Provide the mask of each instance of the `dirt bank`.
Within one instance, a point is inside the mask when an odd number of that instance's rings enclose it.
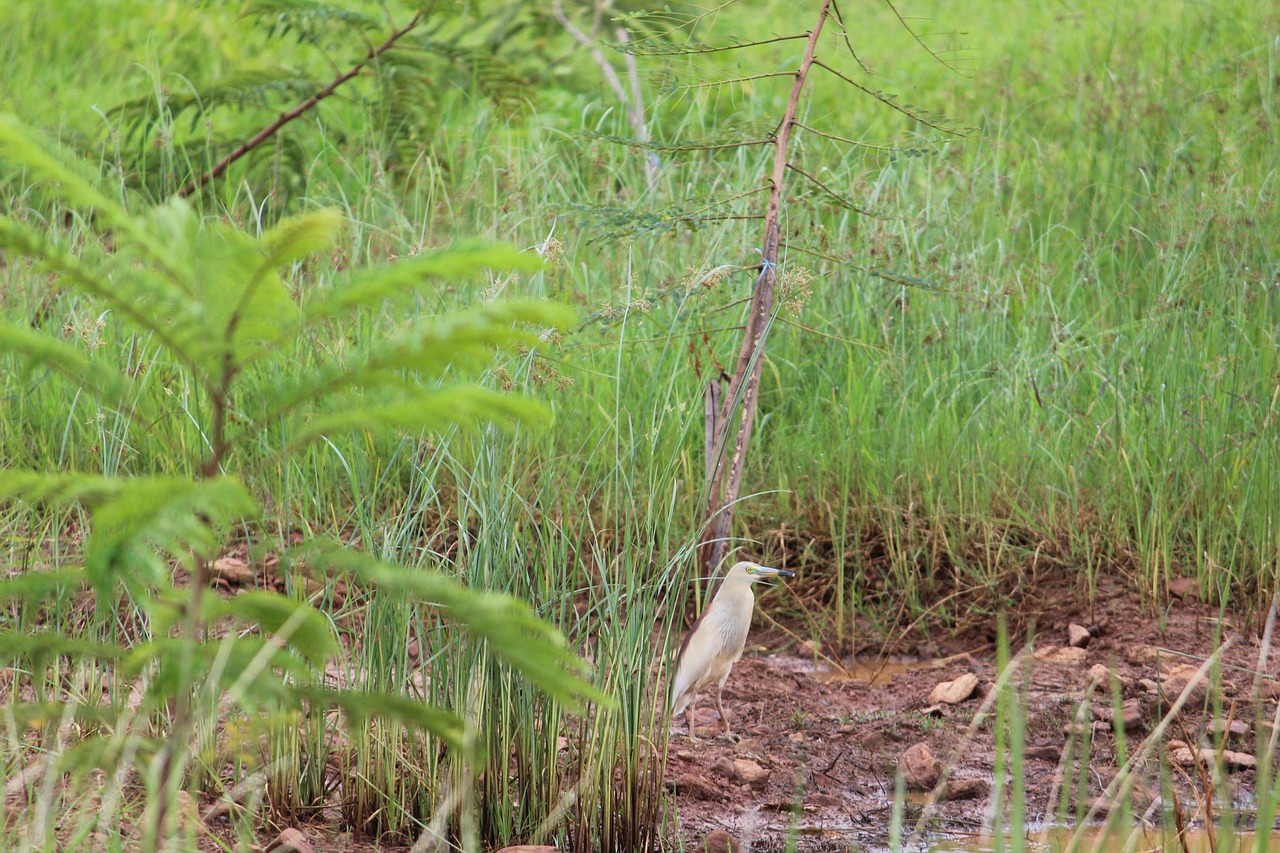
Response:
[[[755,850],[782,850],[791,831],[801,850],[848,850],[851,843],[872,849],[886,845],[897,767],[909,747],[924,760],[919,788],[930,784],[930,754],[948,773],[939,788],[948,799],[934,803],[926,793],[908,795],[905,833],[910,834],[922,816],[927,830],[970,830],[989,824],[995,771],[995,724],[973,725],[976,715],[996,709],[992,689],[997,679],[995,644],[972,636],[942,654],[953,655],[936,666],[895,658],[870,684],[875,660],[859,659],[860,678],[831,677],[829,664],[806,655],[784,631],[756,629],[724,692],[737,743],[714,736],[719,721],[710,696],[699,702],[698,724],[705,739],[693,745],[679,723],[670,747],[667,785],[675,794],[681,838],[697,845],[711,830],[724,830]],[[1221,616],[1187,589],[1158,614],[1115,589],[1101,589],[1092,609],[1069,607],[1040,620],[1017,679],[1025,710],[1025,812],[1032,823],[1050,822],[1062,802],[1069,814],[1093,808],[1096,818],[1111,804],[1102,795],[1122,762],[1113,717],[1127,723],[1127,755],[1133,755],[1181,694],[1196,669],[1223,643],[1220,711],[1215,714],[1215,691],[1191,687],[1183,711],[1165,729],[1151,760],[1139,764],[1129,801],[1137,814],[1176,807],[1161,793],[1156,757],[1174,766],[1171,774],[1184,820],[1203,822],[1208,810],[1235,805],[1245,820],[1254,783],[1253,757],[1258,721],[1276,717],[1277,657],[1260,662],[1263,626]],[[936,686],[965,676],[977,677],[970,697],[951,704],[930,696]],[[1227,766],[1216,776],[1195,766],[1201,748],[1216,748]],[[1215,718],[1235,721],[1225,743],[1216,734]],[[1069,626],[1089,629],[1088,640],[1076,630],[1081,648],[1070,646]],[[1104,682],[1082,709],[1090,678]],[[1119,688],[1114,714],[1110,673],[1096,667],[1111,668]],[[1185,752],[1169,751],[1169,740],[1188,743]],[[954,686],[960,691],[975,681],[967,677]]]

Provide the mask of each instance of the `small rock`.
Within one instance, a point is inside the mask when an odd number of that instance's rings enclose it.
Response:
[[[1206,678],[1199,675],[1198,667],[1184,665],[1176,668],[1164,679],[1161,685],[1161,696],[1170,704],[1175,703],[1186,691],[1187,699],[1184,708],[1193,709],[1203,704],[1207,695]]]
[[[947,781],[941,799],[948,801],[953,801],[979,799],[987,796],[990,791],[990,783],[983,779],[968,778],[964,779],[952,779]]]
[[[1200,589],[1199,582],[1194,578],[1177,578],[1169,583],[1168,590],[1171,597],[1179,601],[1189,598],[1193,599],[1198,598]]]
[[[314,848],[305,835],[299,830],[295,828],[286,828],[265,848],[270,853],[314,853]],[[555,848],[550,848],[553,852]]]
[[[837,730],[837,734],[845,735],[854,733],[857,727],[852,724],[846,724],[840,726]]]
[[[739,756],[747,756],[760,755],[765,753],[765,748],[763,743],[760,738],[754,737],[743,737],[734,746],[734,753]]]
[[[1138,684],[1145,689],[1148,694],[1155,695],[1159,695],[1159,684],[1154,680],[1146,678],[1142,678],[1138,680]]]
[[[733,766],[736,778],[745,783],[751,785],[762,784],[768,780],[771,771],[762,767],[754,760],[738,758],[733,760]]]
[[[806,795],[804,801],[805,805],[828,808],[839,808],[844,805],[844,801],[840,798],[829,794],[819,793],[811,793]]]
[[[737,853],[741,848],[738,842],[727,831],[720,829],[715,829],[708,833],[704,838],[698,849],[702,853]]]
[[[673,781],[668,783],[668,788],[676,793],[687,795],[696,800],[702,800],[714,802],[719,802],[725,800],[725,794],[721,789],[707,782],[694,774],[682,774]]]
[[[925,743],[921,742],[910,747],[903,753],[898,762],[898,770],[902,775],[907,789],[914,791],[929,791],[936,785],[941,775],[941,764]]]
[[[1167,752],[1170,762],[1185,768],[1193,767],[1200,763],[1211,766],[1220,761],[1225,768],[1232,771],[1256,769],[1256,758],[1249,754],[1223,749],[1221,753],[1211,748],[1193,749],[1182,741],[1170,740],[1167,745]]]
[[[694,713],[694,725],[700,727],[704,727],[723,726],[719,713],[715,708],[699,708]]]
[[[804,656],[815,657],[821,653],[821,643],[811,639],[802,641],[799,645],[799,653]]]
[[[1126,731],[1132,732],[1144,727],[1148,718],[1148,705],[1141,697],[1132,697],[1122,703],[1119,721]],[[1114,725],[1116,721],[1115,711],[1110,705],[1098,704],[1093,706],[1092,711],[1094,718]]]
[[[1062,752],[1061,747],[1052,745],[1031,746],[1025,749],[1024,756],[1028,759],[1033,760],[1037,760],[1055,763],[1060,760]]]
[[[1168,655],[1156,647],[1148,645],[1137,645],[1127,650],[1126,657],[1130,663],[1140,666],[1152,666],[1163,660],[1167,659]]]
[[[721,757],[711,764],[710,771],[731,780],[737,779],[737,774],[733,760],[727,757]]]
[[[1132,678],[1118,674],[1103,664],[1098,663],[1092,666],[1088,671],[1086,679],[1086,690],[1097,690],[1110,693],[1113,675],[1118,682],[1122,692],[1127,691],[1133,687],[1134,682]]]
[[[1034,659],[1047,663],[1073,665],[1081,665],[1087,660],[1087,653],[1084,649],[1069,647],[1046,647],[1035,651]]]
[[[1092,638],[1092,636],[1086,627],[1073,623],[1068,626],[1068,645],[1072,647],[1081,648],[1087,647]]]
[[[1229,770],[1249,770],[1256,769],[1257,761],[1253,755],[1236,751],[1228,750],[1222,750],[1221,755],[1222,761],[1225,767]]]
[[[1148,706],[1140,697],[1134,697],[1123,701],[1122,706],[1122,712],[1121,721],[1126,732],[1133,732],[1145,727],[1148,717]]]
[[[978,676],[972,673],[966,673],[951,681],[945,682],[936,685],[930,693],[927,701],[931,704],[959,704],[971,698],[979,683]]]
[[[251,584],[255,577],[254,570],[242,559],[234,557],[225,557],[215,560],[210,568],[211,574],[214,578],[223,580],[233,586],[241,586]]]
[[[1226,720],[1220,719],[1215,719],[1209,722],[1208,729],[1212,734],[1229,739],[1237,739],[1247,737],[1251,728],[1245,721],[1237,719]]]

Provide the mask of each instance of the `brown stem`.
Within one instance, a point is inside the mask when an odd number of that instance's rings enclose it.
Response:
[[[801,94],[815,57],[818,40],[829,13],[831,0],[823,0],[815,25],[810,34],[775,141],[775,155],[766,212],[761,272],[755,283],[751,309],[736,367],[723,400],[721,412],[717,422],[714,449],[715,468],[708,478],[708,517],[699,546],[699,555],[705,569],[714,570],[727,553],[729,536],[757,403],[765,337],[770,324],[775,292],[777,259],[780,240],[779,215],[787,166],[787,151]],[[730,418],[740,398],[742,409],[732,454],[726,455]]]
[[[249,140],[244,142],[196,180],[185,185],[177,194],[182,197],[189,197],[201,188],[222,175],[230,166],[277,133],[283,126],[307,112],[325,98],[333,94],[339,86],[358,75],[368,63],[392,47],[402,37],[418,26],[422,14],[418,14],[404,27],[396,31],[382,44],[371,49],[364,59],[336,78],[323,89],[287,112],[283,113]]]

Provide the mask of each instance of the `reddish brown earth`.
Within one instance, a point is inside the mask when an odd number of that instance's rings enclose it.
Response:
[[[931,804],[928,793],[907,795],[905,836],[919,825],[927,831],[975,831],[989,826],[995,754],[994,724],[971,725],[997,679],[994,624],[966,643],[957,641],[939,665],[891,666],[875,686],[863,679],[822,681],[815,677],[815,656],[797,657],[798,645],[782,631],[756,630],[725,688],[725,701],[737,743],[713,736],[719,725],[712,696],[699,697],[698,726],[702,743],[690,744],[681,721],[672,735],[667,783],[674,792],[681,838],[695,846],[712,830],[724,830],[756,851],[783,850],[792,832],[800,850],[848,850],[851,844],[873,849],[886,847],[898,761],[908,749],[921,742],[949,772],[952,798]],[[1253,756],[1256,720],[1275,720],[1279,660],[1260,661],[1263,627],[1260,620],[1245,624],[1195,600],[1194,590],[1174,587],[1183,593],[1158,614],[1104,587],[1092,609],[1066,607],[1039,622],[1021,690],[1026,711],[1024,772],[1029,825],[1051,824],[1065,779],[1072,811],[1080,775],[1081,738],[1074,736],[1070,764],[1064,769],[1062,755],[1094,665],[1110,666],[1125,682],[1119,698],[1127,701],[1129,755],[1160,721],[1187,678],[1177,667],[1198,666],[1225,640],[1222,715],[1238,721],[1227,746],[1231,763]],[[1246,822],[1255,777],[1252,769],[1229,769],[1215,780],[1212,768],[1203,775],[1193,766],[1173,770],[1180,809],[1189,824],[1205,819],[1206,783],[1214,786],[1213,810],[1235,803]],[[1092,807],[1121,762],[1111,718],[1111,687],[1105,686],[1082,721],[1091,734],[1084,808]],[[1161,739],[1194,742],[1199,748],[1221,745],[1208,731],[1212,702],[1194,695]],[[936,685],[970,673],[978,678],[974,697],[955,705],[938,705],[928,697]],[[1141,766],[1131,803],[1140,815],[1160,792],[1155,757]],[[1093,628],[1087,649],[1066,649],[1070,624]],[[860,660],[861,670],[875,669],[875,660]]]
[[[800,851],[886,849],[898,764],[911,749],[914,771],[930,770],[930,753],[947,773],[940,786],[948,795],[936,802],[924,791],[907,794],[903,834],[971,832],[989,829],[995,761],[993,688],[997,680],[995,624],[970,628],[962,638],[933,641],[929,659],[864,655],[852,667],[857,677],[829,677],[833,664],[797,641],[795,633],[757,615],[747,654],[734,669],[723,695],[737,741],[721,738],[712,695],[699,697],[700,743],[692,744],[679,720],[669,742],[666,784],[674,810],[675,831],[686,848],[726,853],[726,843],[757,851],[785,850],[792,838]],[[1157,612],[1104,581],[1092,606],[1069,603],[1079,598],[1070,588],[1036,590],[1038,629],[1014,629],[1014,655],[1032,638],[1021,668],[1019,707],[1026,708],[1024,771],[1029,826],[1050,825],[1065,786],[1068,815],[1094,806],[1121,762],[1111,715],[1111,686],[1104,686],[1088,712],[1079,711],[1093,666],[1111,667],[1123,682],[1118,699],[1129,713],[1128,752],[1131,756],[1160,720],[1187,679],[1178,667],[1199,667],[1224,641],[1221,714],[1238,729],[1225,744],[1232,765],[1254,755],[1257,734],[1276,718],[1280,683],[1280,655],[1263,659],[1264,614],[1246,621],[1199,602],[1186,584]],[[1233,766],[1216,775],[1191,765],[1171,772],[1183,821],[1194,824],[1233,805],[1247,824],[1255,771]],[[1181,740],[1198,749],[1223,746],[1211,733],[1213,698],[1194,697],[1163,736],[1155,757],[1141,766],[1131,804],[1140,815],[1160,793],[1156,757],[1169,766],[1168,740]],[[317,851],[406,850],[317,825],[260,827],[258,842],[270,850],[281,828],[302,833],[295,839]],[[971,697],[950,705],[929,697],[936,686],[965,676],[977,681]],[[200,841],[200,849],[217,850],[236,840],[229,822],[215,818]],[[1091,629],[1087,649],[1067,649],[1072,624]],[[1080,764],[1081,737],[1065,730],[1087,728],[1091,740],[1087,762]],[[1080,805],[1074,800],[1083,768],[1087,790]],[[775,594],[762,602],[768,611],[780,600]]]

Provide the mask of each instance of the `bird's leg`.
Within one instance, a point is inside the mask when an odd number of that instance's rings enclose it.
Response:
[[[692,698],[686,710],[687,727],[688,731],[688,736],[690,743],[695,744],[699,742],[695,734],[694,711],[697,697],[696,693]]]
[[[724,725],[724,731],[721,736],[731,741],[736,741],[736,737],[731,731],[730,724],[722,704],[722,684],[717,686],[716,702],[719,713]]]

